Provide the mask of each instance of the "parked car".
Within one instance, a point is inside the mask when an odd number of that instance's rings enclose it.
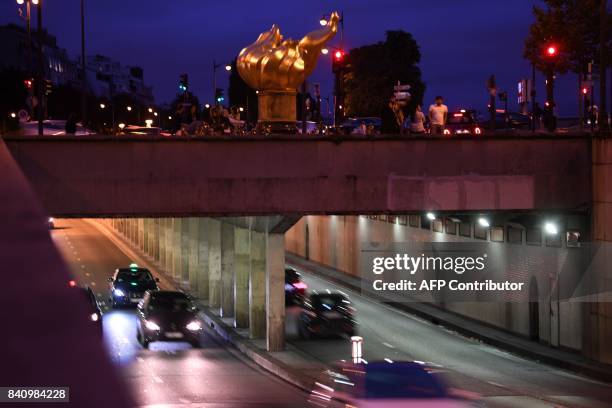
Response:
[[[301,304],[306,294],[307,285],[302,281],[301,276],[294,268],[290,267],[285,267],[285,305],[290,305]]]
[[[188,342],[195,348],[200,347],[200,337],[202,330],[202,324],[198,316],[199,310],[190,298],[183,292],[171,291],[150,291],[146,292],[144,298],[137,306],[137,339],[144,348],[148,348],[151,342],[160,341],[175,341]]]
[[[343,335],[353,336],[356,332],[356,323],[354,319],[354,309],[349,299],[343,294],[339,292],[322,293],[314,292],[305,298],[302,311],[298,323],[298,328],[300,337],[308,339],[314,336],[320,336]]]
[[[159,290],[157,283],[159,278],[154,278],[148,269],[139,267],[135,264],[131,264],[128,268],[120,268],[116,270],[113,276],[108,279],[110,284],[110,300],[113,308],[120,306],[135,305],[141,301],[146,290]]]

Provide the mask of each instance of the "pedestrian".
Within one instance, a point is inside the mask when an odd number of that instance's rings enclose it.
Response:
[[[411,116],[410,125],[410,133],[421,134],[425,133],[425,126],[424,128],[425,120],[425,116],[421,109],[421,105],[417,104],[414,111]]]
[[[431,125],[431,134],[441,135],[444,133],[445,125],[447,121],[448,110],[447,106],[443,104],[443,100],[442,96],[436,96],[435,101],[436,102],[429,107],[429,117]]]
[[[75,135],[77,128],[76,115],[74,112],[69,114],[68,118],[65,125],[65,133],[68,134]]]

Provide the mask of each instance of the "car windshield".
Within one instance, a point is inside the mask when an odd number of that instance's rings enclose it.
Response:
[[[149,306],[149,310],[164,311],[171,311],[175,312],[184,311],[191,311],[195,309],[195,307],[192,301],[184,295],[180,294],[158,294],[152,297]]]
[[[473,121],[470,115],[462,113],[453,113],[455,114],[451,114],[448,120],[448,123],[455,124],[466,124],[473,123]]]
[[[129,271],[120,271],[117,276],[117,282],[142,283],[147,283],[153,281],[153,278],[148,270],[131,270]]]

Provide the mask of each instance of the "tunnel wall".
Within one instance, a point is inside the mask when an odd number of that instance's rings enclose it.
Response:
[[[383,243],[396,242],[481,241],[473,238],[474,230],[473,225],[471,230],[472,238],[466,238],[461,236],[386,221],[374,220],[367,216],[305,216],[286,235],[286,249],[290,252],[354,276],[359,276],[359,259],[362,242],[379,242]],[[560,301],[558,306],[561,314],[556,319],[557,305],[554,289],[555,283],[551,273],[539,270],[537,260],[544,251],[555,251],[560,263],[565,266],[561,275],[561,286],[576,277],[569,276],[565,271],[577,270],[578,266],[585,261],[585,250],[567,247],[564,241],[561,248],[527,245],[525,241],[525,232],[522,232],[522,244],[490,242],[490,232],[486,237],[494,250],[502,255],[517,261],[512,263],[510,274],[522,277],[521,281],[529,282],[532,275],[537,280],[539,291],[539,338],[541,342],[557,344],[569,349],[581,350],[583,334],[583,303]],[[445,303],[439,306],[445,309],[520,335],[525,337],[529,335],[529,304],[525,302],[471,302]],[[574,225],[581,228],[585,226]]]

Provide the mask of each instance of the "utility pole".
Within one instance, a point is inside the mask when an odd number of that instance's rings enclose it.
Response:
[[[600,83],[600,99],[599,122],[599,131],[609,130],[606,101],[606,81],[607,57],[607,28],[606,23],[608,15],[607,14],[607,0],[601,0],[600,5]]]
[[[43,137],[43,120],[44,110],[43,106],[44,92],[44,75],[43,46],[44,38],[43,40],[42,19],[42,14],[43,0],[39,0],[37,11],[37,26],[38,48],[38,80],[36,85],[37,99],[38,135]]]
[[[86,91],[87,87],[86,68],[85,43],[85,29],[84,6],[84,0],[80,0],[81,12],[81,54],[82,58],[81,71],[82,80],[81,85],[81,94],[82,124],[85,130],[87,128],[87,106]]]
[[[536,72],[535,65],[536,64],[532,63],[532,76],[530,93],[531,101],[531,128],[532,132],[535,132],[536,126]]]

